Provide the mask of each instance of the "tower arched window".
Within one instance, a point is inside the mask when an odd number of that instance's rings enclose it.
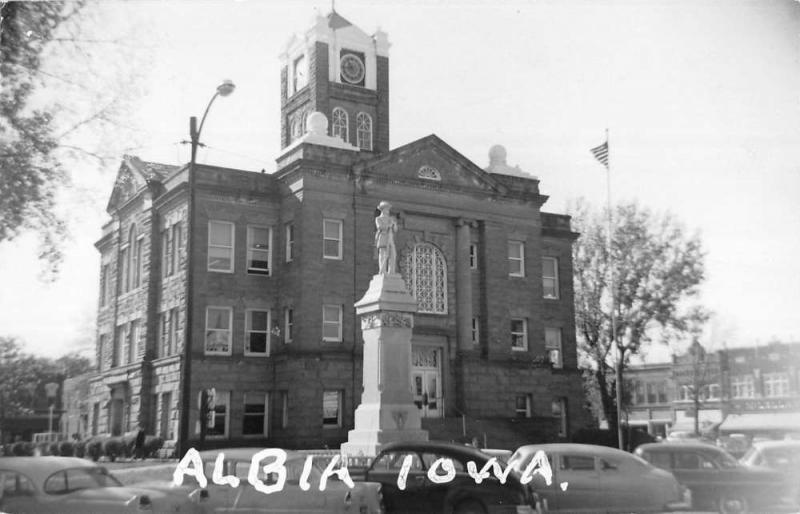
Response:
[[[346,111],[339,107],[333,108],[332,116],[331,135],[335,137],[339,137],[348,143],[348,116]]]
[[[302,113],[300,127],[300,132],[301,136],[307,133],[308,131],[307,120],[308,122],[309,111],[307,110]]]
[[[447,270],[445,258],[441,251],[434,245],[427,243],[417,243],[412,250],[406,253],[404,261],[406,287],[416,299],[419,313],[440,314],[447,314]]]
[[[290,141],[295,141],[302,135],[301,126],[300,128],[301,122],[296,116],[291,119],[290,124]]]
[[[143,240],[138,237],[136,226],[134,225],[130,227],[128,243],[128,256],[130,260],[127,271],[128,275],[125,280],[126,282],[126,290],[132,290],[139,287],[141,280],[141,275],[143,244]]]
[[[357,146],[363,150],[372,150],[372,118],[367,113],[361,112],[357,114]]]

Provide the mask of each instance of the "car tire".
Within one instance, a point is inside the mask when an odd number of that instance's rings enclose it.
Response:
[[[472,500],[462,501],[463,502],[458,503],[454,509],[454,514],[486,514],[486,511],[481,503],[477,501]]]
[[[735,494],[723,494],[718,501],[718,509],[720,514],[746,514],[748,511],[748,506],[746,501],[742,496]]]

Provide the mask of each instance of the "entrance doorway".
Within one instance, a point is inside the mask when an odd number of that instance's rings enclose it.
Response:
[[[412,345],[412,361],[411,378],[413,401],[422,412],[422,417],[442,417],[444,411],[442,403],[443,399],[441,381],[441,349],[433,346],[419,345]]]

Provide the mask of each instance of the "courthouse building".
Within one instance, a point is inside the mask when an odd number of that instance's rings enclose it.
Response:
[[[571,249],[575,237],[568,216],[541,212],[548,196],[541,194],[536,177],[506,163],[505,148],[492,146],[487,166],[479,167],[434,134],[390,150],[388,41],[385,33],[367,34],[336,13],[317,17],[311,29],[287,43],[281,63],[281,150],[274,173],[265,173],[203,165],[178,167],[146,162],[130,155],[123,159],[107,210],[110,216],[96,245],[101,255],[97,341],[98,374],[90,380],[90,432],[119,434],[141,426],[148,432],[185,443],[197,442],[200,391],[214,388],[214,406],[207,438],[208,445],[335,446],[346,440],[362,392],[362,338],[354,307],[378,269],[374,242],[376,207],[382,199],[390,202],[399,227],[397,238],[398,267],[418,306],[413,332],[411,378],[413,398],[427,420],[455,417],[523,421],[549,440],[561,439],[588,422],[576,356]]]

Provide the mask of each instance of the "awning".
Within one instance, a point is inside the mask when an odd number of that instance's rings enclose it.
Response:
[[[776,431],[800,432],[800,412],[773,412],[771,413],[760,413],[732,414],[727,417],[720,426],[720,430],[726,432],[748,432],[761,430],[773,432]]]

